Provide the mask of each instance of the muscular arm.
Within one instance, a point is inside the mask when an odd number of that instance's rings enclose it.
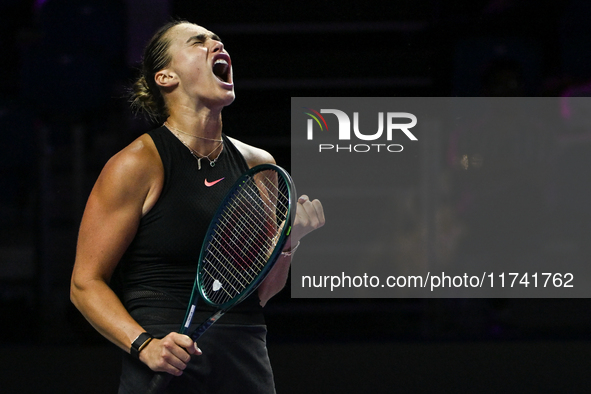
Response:
[[[324,214],[322,205],[319,200],[310,201],[307,195],[302,195],[298,200],[296,211],[296,216],[291,233],[283,250],[289,250],[297,245],[300,240],[307,234],[323,226],[325,222]],[[269,299],[282,290],[286,283],[291,262],[291,257],[281,255],[266,279],[261,285],[258,290],[259,297],[261,305],[265,306]]]
[[[91,324],[104,336],[125,351],[129,351],[131,343],[144,330],[128,313],[119,299],[110,288],[108,284],[116,266],[135,235],[142,215],[148,211],[158,198],[163,179],[162,165],[152,141],[148,136],[143,136],[116,155],[106,164],[91,193],[84,213],[79,233],[75,263],[71,281],[71,300]],[[196,347],[189,338],[177,334],[163,341],[153,340],[140,354],[140,358],[153,369],[178,374],[184,369],[184,363],[189,357],[182,348],[177,349],[171,342],[192,349],[191,354],[196,353]],[[169,346],[168,350],[162,358],[163,345]],[[179,360],[174,360],[171,356],[178,353]]]
[[[111,276],[119,260],[135,235],[146,199],[153,186],[148,171],[142,174],[142,167],[149,165],[150,155],[146,153],[145,141],[136,141],[132,146],[114,156],[106,165],[98,179],[90,195],[83,217],[79,233],[75,263],[71,283],[71,300],[90,323],[103,335],[124,350],[128,350],[131,343],[143,330],[128,314],[119,300],[108,286]]]

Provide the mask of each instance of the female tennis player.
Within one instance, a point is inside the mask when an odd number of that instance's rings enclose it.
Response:
[[[119,393],[143,393],[155,372],[164,372],[177,376],[171,383],[168,392],[197,393],[274,393],[274,383],[265,343],[266,329],[261,309],[286,283],[291,258],[302,237],[325,224],[322,204],[303,195],[299,198],[293,228],[281,255],[269,275],[254,294],[223,316],[199,341],[199,348],[188,336],[176,333],[183,319],[193,284],[202,241],[217,207],[232,184],[247,169],[263,163],[275,163],[271,154],[222,134],[221,110],[235,99],[231,59],[218,36],[201,26],[182,21],[167,24],[158,31],[146,47],[140,76],[134,86],[133,105],[164,125],[145,134],[108,160],[90,195],[81,224],[71,285],[71,300],[88,321],[104,336],[125,351]],[[206,306],[199,306],[192,321],[200,322],[212,312]],[[113,282],[121,283],[118,291],[113,291]]]

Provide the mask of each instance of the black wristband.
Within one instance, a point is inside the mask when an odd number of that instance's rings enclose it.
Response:
[[[154,338],[151,334],[145,332],[141,334],[133,341],[134,342],[131,344],[130,353],[132,357],[139,359],[139,354],[144,347]]]

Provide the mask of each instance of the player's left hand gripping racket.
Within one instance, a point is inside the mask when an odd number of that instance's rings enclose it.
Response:
[[[263,164],[250,169],[237,180],[219,207],[211,222],[202,246],[194,286],[184,322],[179,333],[186,334],[189,329],[199,296],[207,304],[216,308],[216,312],[189,336],[195,341],[216,321],[227,311],[250,295],[263,281],[277,260],[290,233],[297,205],[295,187],[289,174],[283,168],[270,164]],[[150,383],[147,394],[159,394],[164,392],[173,375],[166,373],[157,373]]]

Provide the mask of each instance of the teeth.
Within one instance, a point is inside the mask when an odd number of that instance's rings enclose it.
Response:
[[[217,66],[221,68],[221,73],[225,73],[228,67],[228,63],[226,60],[222,59],[219,59],[214,62],[214,67],[218,65],[223,65],[221,66]]]
[[[229,66],[228,62],[224,59],[218,59],[214,62],[213,67],[213,71],[216,76],[219,79],[223,81],[225,80],[226,74],[228,70]]]

